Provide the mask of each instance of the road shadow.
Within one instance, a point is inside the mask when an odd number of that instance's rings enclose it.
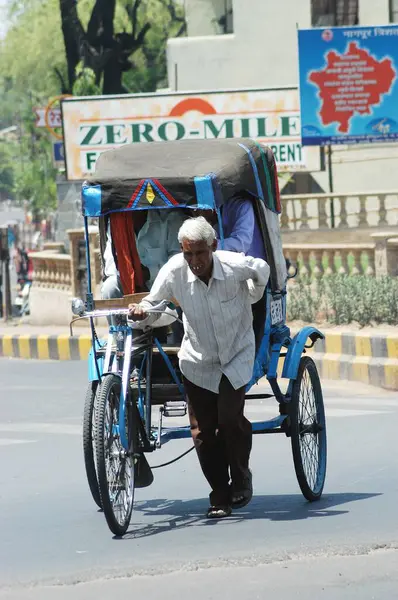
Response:
[[[262,495],[254,496],[250,504],[243,509],[234,511],[232,516],[226,519],[218,520],[206,519],[205,514],[209,504],[207,498],[188,500],[160,499],[144,501],[139,501],[135,504],[130,529],[124,536],[124,540],[155,536],[175,529],[200,526],[212,527],[221,525],[228,526],[248,520],[292,521],[319,518],[333,517],[349,513],[347,509],[343,510],[335,508],[349,503],[365,500],[382,495],[381,493],[340,493],[324,495],[319,501],[312,503],[306,502],[300,494],[288,495]],[[140,512],[142,517],[150,519],[150,523],[133,522]]]

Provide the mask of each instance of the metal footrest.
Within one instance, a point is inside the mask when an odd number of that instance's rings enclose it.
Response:
[[[162,412],[164,417],[184,417],[187,413],[187,403],[184,401],[175,401],[171,402],[166,402],[163,407],[163,411]]]

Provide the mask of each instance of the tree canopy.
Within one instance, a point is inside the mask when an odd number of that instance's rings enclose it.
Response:
[[[46,97],[72,91],[76,76],[76,67],[82,62],[83,66],[91,68],[98,77],[95,84],[99,85],[102,76],[102,93],[107,93],[108,82],[120,69],[122,83],[125,92],[139,92],[153,91],[160,85],[165,85],[166,71],[165,51],[167,38],[185,33],[185,22],[182,7],[173,0],[13,0],[10,5],[11,25],[4,40],[0,44],[0,71],[3,77],[12,81],[14,89],[22,94],[28,90],[34,90]]]
[[[0,41],[0,130],[13,125],[18,129],[17,140],[2,142],[0,152],[4,165],[0,171],[0,189],[20,198],[29,200],[33,210],[39,213],[54,208],[56,201],[55,171],[51,159],[51,141],[47,132],[34,127],[33,106],[46,106],[50,98],[63,93],[78,95],[92,95],[118,93],[150,92],[167,85],[166,58],[166,38],[182,35],[185,31],[185,21],[181,4],[171,0],[11,0],[9,7],[10,26],[4,39]]]

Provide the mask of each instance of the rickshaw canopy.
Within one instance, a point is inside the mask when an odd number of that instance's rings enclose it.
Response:
[[[172,142],[159,142],[125,145],[102,153],[97,162],[95,174],[82,185],[82,210],[85,217],[98,217],[115,212],[192,207],[207,209],[219,207],[232,198],[248,195],[261,200],[267,209],[277,214],[281,211],[275,161],[271,149],[251,139],[218,139],[214,140],[184,140]]]

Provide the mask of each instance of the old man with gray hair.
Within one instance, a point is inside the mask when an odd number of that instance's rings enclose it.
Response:
[[[251,499],[253,492],[249,460],[252,443],[252,430],[250,422],[244,417],[245,388],[252,375],[255,356],[255,343],[251,305],[262,297],[269,277],[270,268],[264,260],[226,251],[217,251],[217,241],[214,228],[202,217],[185,220],[178,233],[182,253],[174,256],[160,270],[147,297],[138,305],[130,305],[130,318],[152,325],[159,315],[145,313],[147,308],[162,301],[176,299],[182,309],[185,333],[179,354],[179,361],[187,397],[192,434],[202,470],[211,488],[210,505],[206,515],[210,518],[221,518],[231,515],[231,509],[245,506]]]

